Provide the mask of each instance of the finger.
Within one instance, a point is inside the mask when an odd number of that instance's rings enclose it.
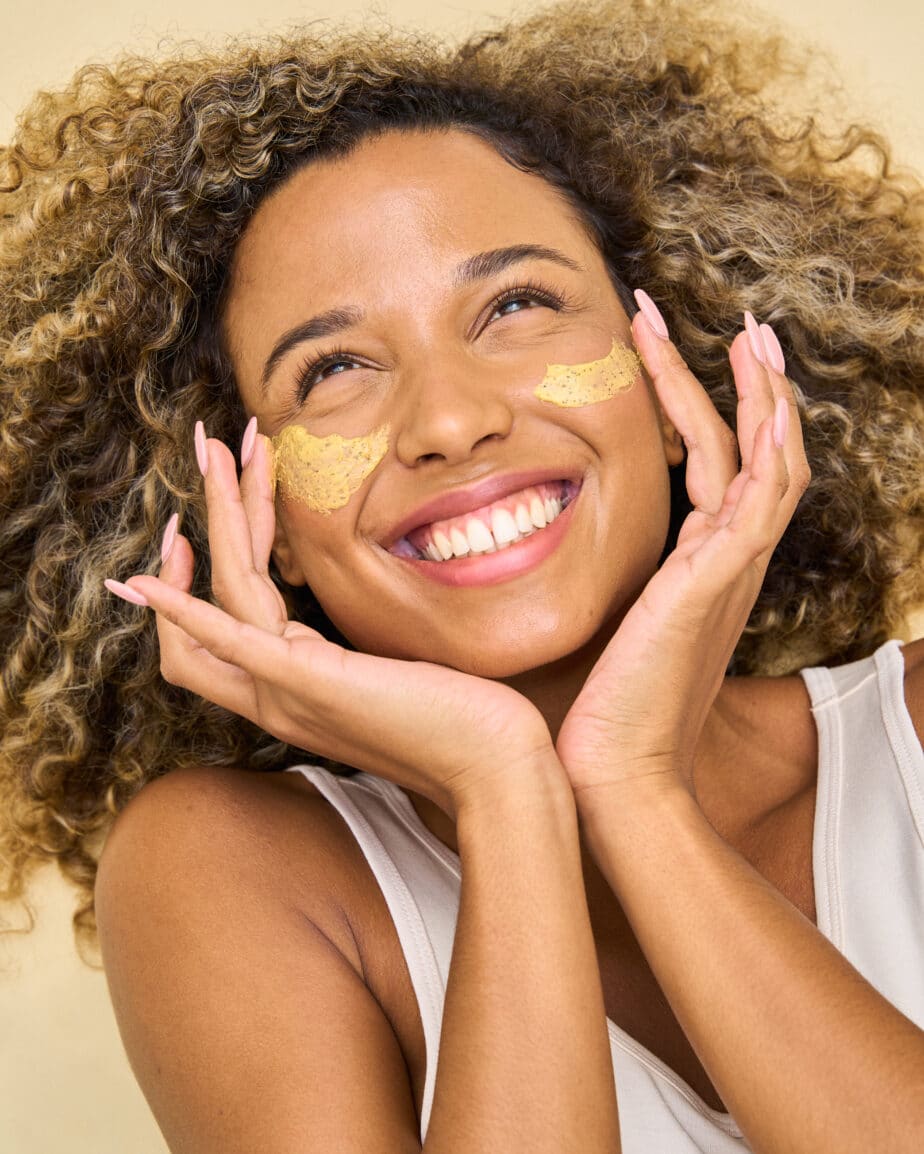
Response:
[[[253,556],[253,546],[247,512],[242,502],[235,461],[231,451],[219,440],[208,438],[205,443],[207,466],[204,482],[208,511],[208,532],[212,591],[217,601],[230,613],[249,624],[281,632],[285,625],[280,599],[268,582],[256,569]]]
[[[766,352],[758,324],[750,312],[745,312],[745,330],[736,336],[729,351],[729,359],[733,374],[738,400],[736,416],[736,429],[742,469],[750,469],[756,433],[761,424],[773,414],[775,399],[769,376]]]
[[[184,687],[226,708],[251,719],[256,702],[252,678],[239,669],[218,660],[182,629],[158,612],[156,619],[162,676],[170,683]],[[167,525],[162,542],[162,565],[159,576],[164,583],[187,594],[193,585],[194,557],[190,543],[177,529],[178,516],[174,513]]]
[[[153,576],[139,575],[131,577],[127,583],[128,587],[143,596],[158,615],[181,630],[199,646],[203,647],[214,657],[249,674],[255,681],[284,686],[293,673],[291,643],[282,636],[240,620],[223,609],[188,594]],[[303,640],[317,645],[319,657],[327,665],[325,650],[340,650],[318,636],[313,638],[306,629],[300,635]]]
[[[663,410],[682,438],[687,450],[686,485],[693,506],[713,514],[721,507],[725,491],[738,470],[737,447],[733,433],[719,415],[706,392],[690,371],[672,342],[658,336],[641,311],[632,320],[632,330],[635,343],[650,377]]]
[[[274,501],[272,447],[269,438],[257,434],[251,457],[242,470],[240,484],[240,496],[246,515],[251,538],[252,563],[256,572],[266,576],[275,533],[275,505]]]
[[[695,566],[712,571],[720,584],[731,576],[754,564],[763,572],[777,543],[785,528],[791,512],[786,500],[790,484],[784,449],[774,441],[774,417],[770,416],[759,428],[755,437],[750,471],[739,475],[744,479],[737,483],[739,497],[731,509],[730,503],[723,507],[722,521],[695,556]]]
[[[783,350],[771,325],[761,324],[760,329],[767,355],[769,380],[775,399],[785,399],[788,407],[788,427],[784,445],[786,462],[790,477],[790,499],[794,507],[808,486],[811,476],[805,449],[803,431],[797,398],[792,383],[786,375],[786,367]]]

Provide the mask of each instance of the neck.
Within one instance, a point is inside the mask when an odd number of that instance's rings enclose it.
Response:
[[[546,722],[553,741],[556,740],[563,721],[584,685],[591,671],[616,630],[619,620],[615,618],[605,624],[584,646],[551,663],[501,680],[530,701],[539,710]]]
[[[724,835],[737,828],[740,816],[726,811],[729,800],[739,792],[730,786],[726,769],[739,759],[729,753],[741,748],[742,730],[750,729],[744,712],[736,702],[739,696],[733,679],[725,684],[707,718],[695,756],[694,773],[698,788],[702,785],[701,802],[710,819]],[[529,699],[542,712],[554,741],[564,719],[615,629],[615,620],[580,649],[551,664],[503,680]],[[635,943],[623,912],[581,836],[581,850],[586,892],[596,935],[600,941]],[[446,813],[426,798],[408,791],[411,802],[424,825],[451,850],[458,852],[455,825]]]

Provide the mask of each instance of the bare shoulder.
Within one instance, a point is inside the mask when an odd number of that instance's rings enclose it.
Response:
[[[342,868],[353,846],[341,819],[309,780],[299,773],[256,773],[225,767],[189,767],[150,781],[116,818],[101,856],[97,885],[97,903],[104,899],[108,885],[125,886],[153,870],[169,871],[173,894],[210,885],[217,900],[232,901],[237,887],[274,889],[276,899],[291,903],[330,933],[345,956],[361,969],[351,925],[351,896],[344,887],[349,874]]]
[[[118,1025],[133,1070],[173,1154],[294,1154],[309,1149],[420,1150],[419,1125],[406,1060],[394,1028],[365,981],[350,922],[350,861],[338,815],[300,774],[253,774],[230,768],[175,771],[146,785],[117,818],[101,858],[97,887],[97,913],[104,966]]]
[[[919,741],[924,745],[924,638],[905,644],[902,649],[905,666],[905,700]]]

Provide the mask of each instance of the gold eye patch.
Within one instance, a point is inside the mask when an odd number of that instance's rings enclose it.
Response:
[[[641,365],[640,359],[634,351],[614,337],[611,351],[602,359],[582,364],[565,365],[549,364],[544,378],[535,391],[535,395],[540,399],[562,407],[575,407],[599,403],[631,388],[637,378]]]
[[[298,425],[291,425],[283,429],[272,441],[274,452],[274,482],[281,484],[284,492],[313,510],[326,514],[345,505],[387,453],[389,427],[387,423],[365,437],[345,438],[336,434],[319,438]]]

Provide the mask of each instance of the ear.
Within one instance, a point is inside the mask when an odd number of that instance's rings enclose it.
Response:
[[[275,527],[274,540],[271,553],[272,558],[281,577],[289,585],[293,587],[307,585],[307,579],[295,557],[281,518],[277,513]]]
[[[665,456],[668,464],[671,467],[678,465],[684,460],[684,446],[682,437],[659,405],[659,412]]]

